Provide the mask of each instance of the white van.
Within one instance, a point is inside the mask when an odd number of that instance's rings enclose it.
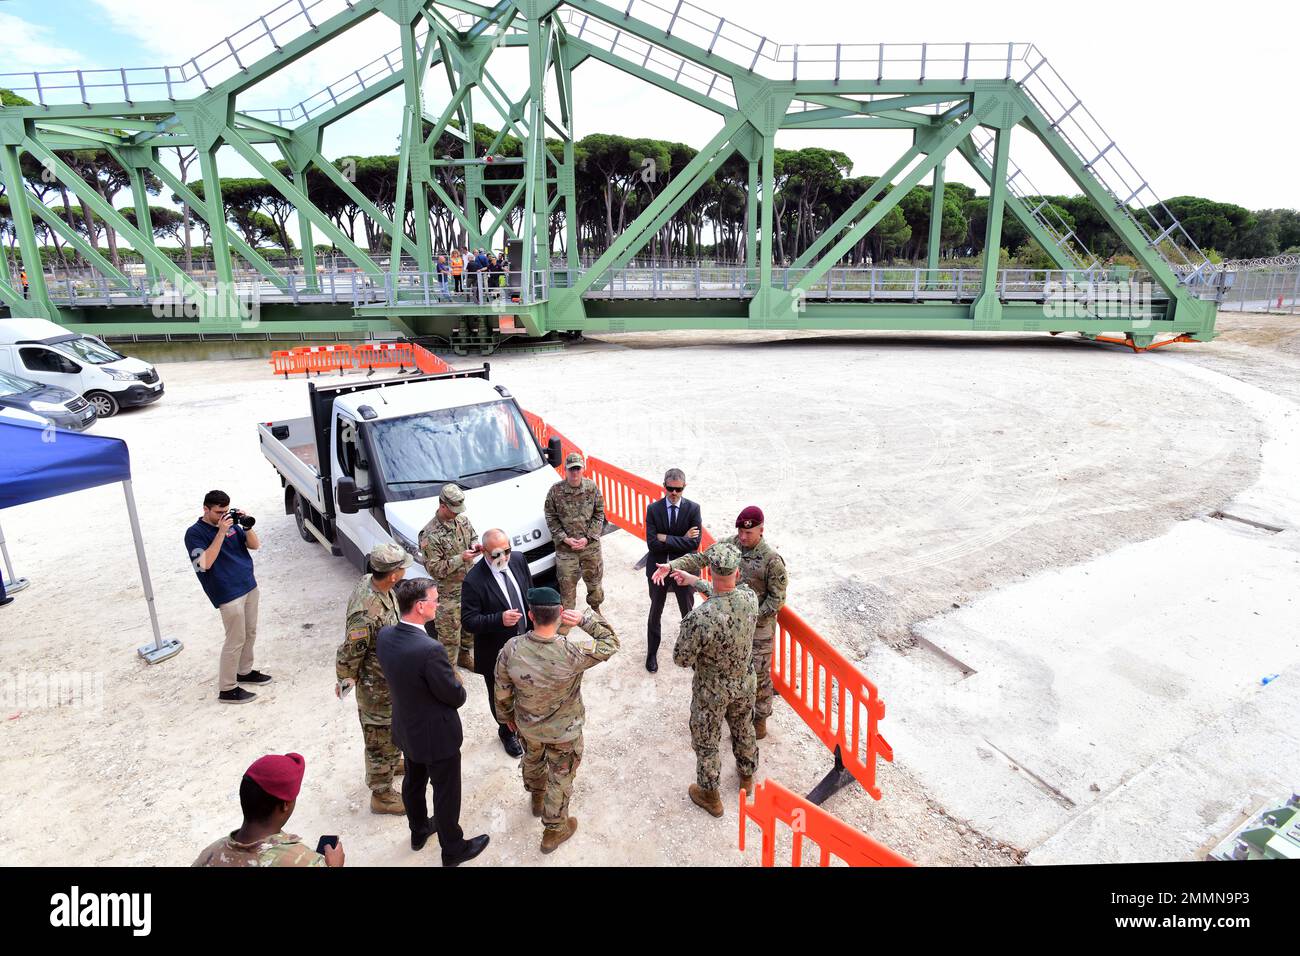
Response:
[[[121,409],[150,404],[162,396],[164,387],[154,367],[140,360],[123,356],[94,337],[77,334],[44,319],[0,319],[0,370],[42,383],[70,389],[88,400],[101,418],[116,414]]]

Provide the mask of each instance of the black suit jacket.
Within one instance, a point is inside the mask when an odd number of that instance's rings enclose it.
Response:
[[[646,533],[649,556],[645,568],[647,577],[653,576],[657,564],[666,563],[684,555],[698,550],[699,539],[686,537],[686,533],[692,526],[703,531],[700,507],[697,503],[683,498],[678,506],[676,523],[670,527],[667,500],[662,498],[647,505],[646,520]],[[668,536],[666,541],[660,542],[657,537],[660,532]]]
[[[424,629],[404,622],[381,628],[378,634],[376,652],[392,696],[392,734],[394,742],[412,762],[427,764],[448,758],[459,752],[463,738],[461,723],[457,711],[466,701],[466,691],[455,677],[444,646],[429,636]]]
[[[486,558],[480,559],[466,575],[462,583],[461,600],[461,624],[464,629],[474,635],[474,672],[485,675],[493,673],[498,655],[508,639],[528,629],[527,613],[529,609],[527,592],[533,585],[527,561],[522,553],[513,551],[507,569],[513,576],[523,607],[524,617],[520,624],[521,630],[503,625],[503,613],[510,608]]]

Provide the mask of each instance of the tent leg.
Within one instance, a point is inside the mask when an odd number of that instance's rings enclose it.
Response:
[[[137,648],[139,655],[148,663],[152,664],[161,662],[175,656],[184,647],[178,640],[162,638],[157,617],[151,580],[143,545],[142,536],[131,482],[129,479],[122,482],[126,500],[139,567],[154,636],[154,645]]]
[[[2,526],[0,526],[0,554],[3,558],[3,567],[0,571],[3,575],[3,583],[5,591],[11,594],[22,590],[29,586],[31,582],[25,578],[19,578],[15,576],[10,557],[5,541]]]

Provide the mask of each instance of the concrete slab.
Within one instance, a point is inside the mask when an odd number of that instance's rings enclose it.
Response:
[[[1269,684],[1266,711],[1255,706],[1261,678],[1300,666],[1300,442],[1296,438],[1300,409],[1293,401],[1171,356],[1150,356],[1244,402],[1265,428],[1260,478],[1221,510],[1285,529],[1275,534],[1245,523],[1206,517],[1178,523],[1165,534],[1074,566],[1049,571],[915,626],[921,650],[872,656],[873,676],[892,690],[889,734],[900,759],[951,813],[992,837],[1027,849],[1044,847],[1029,858],[1046,862],[1180,859],[1218,831],[1251,794],[1274,789],[1294,764],[1294,730],[1283,730],[1300,705],[1300,679]],[[1198,800],[1186,805],[1180,840],[1172,844],[1164,827],[1168,802],[1190,787]],[[929,643],[973,674],[944,663],[950,679],[936,679],[935,664],[917,665]],[[1143,476],[1134,475],[1132,494],[1142,495]]]

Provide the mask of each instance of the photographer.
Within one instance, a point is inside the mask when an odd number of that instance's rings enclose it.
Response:
[[[257,626],[258,592],[250,551],[260,549],[260,540],[252,529],[255,519],[230,508],[230,497],[221,490],[213,490],[204,497],[202,516],[185,532],[185,547],[209,601],[220,611],[225,631],[219,671],[219,702],[240,704],[252,701],[258,696],[238,684],[267,684],[272,676],[253,670]]]

